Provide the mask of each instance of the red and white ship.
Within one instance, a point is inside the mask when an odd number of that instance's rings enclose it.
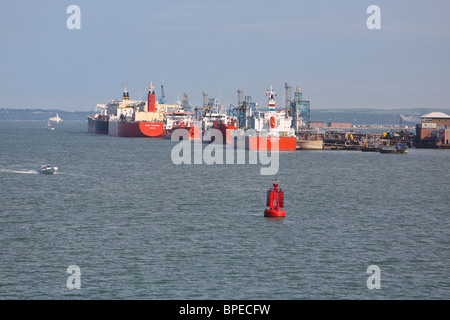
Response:
[[[211,128],[217,129],[221,132],[223,139],[223,144],[226,144],[231,145],[232,143],[232,131],[237,130],[238,128],[235,124],[234,120],[232,119],[228,119],[225,121],[220,120],[215,122],[214,122]]]
[[[163,135],[165,139],[171,139],[173,132],[178,129],[186,130],[188,133],[189,140],[195,141],[201,139],[201,124],[196,120],[193,112],[186,111],[180,101],[178,101],[177,106],[175,110],[164,112],[164,133]]]
[[[171,105],[159,104],[156,100],[155,92],[151,82],[150,83],[147,101],[134,101],[130,100],[129,93],[125,87],[123,94],[123,100],[119,102],[114,114],[111,114],[109,118],[108,134],[113,136],[122,137],[135,137],[158,138],[163,138],[164,128],[163,116],[165,109]]]
[[[232,137],[236,137],[238,141],[244,139],[245,139],[245,148],[249,150],[296,151],[296,139],[295,130],[292,125],[293,121],[292,117],[288,115],[287,111],[276,111],[275,99],[276,95],[271,86],[267,93],[269,110],[268,112],[256,112],[247,115],[247,128],[232,131]]]
[[[209,103],[205,108],[205,112],[202,118],[203,141],[207,143],[215,142],[215,137],[211,131],[211,129],[216,129],[220,131],[222,135],[222,141],[215,143],[232,144],[232,139],[231,132],[238,129],[233,118],[227,115],[222,109],[220,104],[216,98],[212,98]]]

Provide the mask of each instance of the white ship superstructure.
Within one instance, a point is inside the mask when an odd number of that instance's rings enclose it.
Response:
[[[277,96],[272,87],[271,86],[267,93],[269,110],[268,112],[257,112],[247,115],[247,129],[254,129],[259,136],[295,136],[295,130],[292,126],[292,117],[288,115],[286,111],[276,111],[276,107],[275,98]]]
[[[293,121],[292,117],[288,115],[287,110],[279,111],[276,110],[275,98],[277,96],[272,87],[271,86],[267,93],[269,110],[266,112],[254,111],[250,109],[246,114],[246,127],[243,129],[234,130],[231,134],[232,139],[245,140],[245,148],[252,150],[274,150],[291,151],[296,149],[296,141],[295,130],[292,125]]]

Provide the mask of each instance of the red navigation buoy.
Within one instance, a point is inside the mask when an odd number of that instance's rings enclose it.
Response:
[[[270,188],[267,192],[267,199],[266,204],[269,208],[264,211],[264,216],[267,217],[285,217],[285,210],[280,208],[284,208],[284,193],[278,186],[278,182],[276,179],[273,184],[273,188]]]

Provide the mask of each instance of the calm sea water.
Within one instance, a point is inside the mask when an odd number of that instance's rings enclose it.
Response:
[[[280,153],[280,170],[276,176],[260,176],[260,165],[173,165],[170,153],[175,143],[165,140],[122,138],[88,134],[86,122],[61,122],[54,131],[46,130],[44,122],[0,122],[0,299],[450,299],[450,234],[449,227],[450,173],[450,151],[412,149],[405,155],[336,151]],[[266,192],[275,177],[280,181],[285,192],[286,218],[281,220],[263,218]],[[69,290],[66,285],[69,265],[78,265],[81,271],[81,290]],[[366,283],[370,264],[380,267],[380,289],[369,290]],[[50,176],[37,174],[40,164],[49,163],[59,167],[59,174]]]

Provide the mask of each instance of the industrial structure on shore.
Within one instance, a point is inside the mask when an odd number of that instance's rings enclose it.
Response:
[[[421,116],[421,123],[416,124],[416,132],[415,147],[420,148],[435,148],[450,149],[450,116],[444,113],[440,112],[432,112],[425,115]]]

